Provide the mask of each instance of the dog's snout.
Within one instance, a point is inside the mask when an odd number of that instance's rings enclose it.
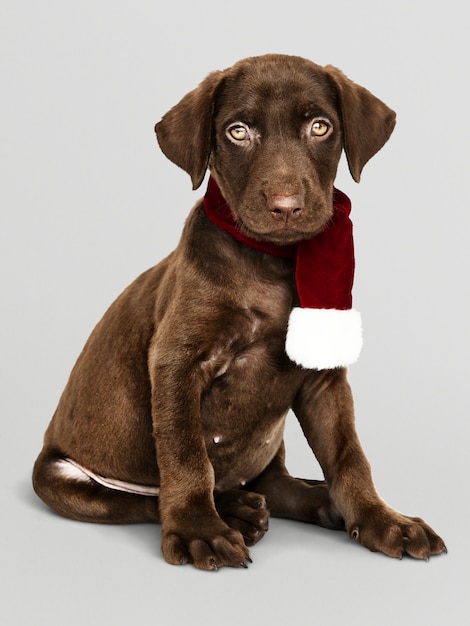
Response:
[[[272,215],[273,219],[287,223],[298,219],[301,215],[305,206],[305,202],[303,194],[278,194],[272,195],[268,198],[267,206]]]

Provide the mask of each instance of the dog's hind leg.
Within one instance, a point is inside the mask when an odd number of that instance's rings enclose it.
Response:
[[[292,477],[288,472],[285,465],[285,457],[284,442],[271,463],[262,473],[259,477],[250,483],[247,488],[265,495],[268,508],[272,517],[286,518],[314,524],[331,529],[344,530],[344,521],[330,498],[329,491],[325,481],[305,480]]]
[[[145,495],[138,493],[131,493],[121,489],[117,486],[109,487],[93,478],[79,466],[66,459],[56,451],[45,449],[40,454],[35,464],[33,472],[33,487],[39,497],[53,510],[63,516],[71,519],[88,522],[119,524],[147,522],[160,522],[157,495]]]

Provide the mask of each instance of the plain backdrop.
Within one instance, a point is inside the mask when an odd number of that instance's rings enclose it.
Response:
[[[439,3],[426,0],[369,0],[264,2],[75,0],[0,0],[0,16],[1,372],[1,475],[2,479],[0,623],[6,626],[55,625],[216,624],[315,624],[461,626],[470,623],[468,570],[469,414],[468,392],[469,316],[469,48],[465,4],[460,0]],[[338,67],[398,111],[398,125],[388,144],[366,167],[360,185],[354,184],[343,161],[336,184],[352,197],[357,259],[355,305],[363,314],[365,345],[360,361],[350,369],[360,436],[373,467],[376,485],[384,499],[403,513],[422,516],[444,537],[450,553],[424,562],[392,560],[355,545],[345,534],[274,519],[267,536],[251,552],[254,563],[247,571],[224,569],[215,574],[167,565],[161,558],[158,526],[108,527],[71,522],[52,515],[32,493],[29,476],[46,428],[77,355],[108,304],[140,273],[157,262],[176,245],[187,213],[205,189],[192,192],[189,177],[162,156],[152,128],[162,115],[211,71],[227,67],[240,58],[270,52],[288,53]],[[319,477],[320,471],[291,415],[286,432],[289,470],[298,476]]]

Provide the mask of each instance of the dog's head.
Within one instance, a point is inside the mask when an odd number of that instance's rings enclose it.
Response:
[[[155,127],[159,144],[165,156],[190,174],[194,189],[199,187],[209,167],[241,228],[252,237],[280,243],[290,243],[314,235],[326,225],[331,216],[333,185],[342,148],[346,155],[351,174],[358,183],[364,165],[387,141],[395,125],[395,113],[367,90],[351,81],[339,70],[331,66],[322,67],[299,57],[280,55],[267,55],[244,59],[225,71],[214,72],[170,110]]]

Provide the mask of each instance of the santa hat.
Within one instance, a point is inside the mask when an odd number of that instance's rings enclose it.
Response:
[[[354,254],[352,224],[349,218],[351,207],[350,199],[338,189],[334,190],[333,215],[328,225],[322,232],[310,239],[301,241],[295,245],[284,246],[252,239],[241,232],[226,201],[223,197],[215,180],[211,176],[203,203],[206,213],[213,223],[225,230],[238,240],[260,251],[280,257],[296,259],[296,284],[300,306],[292,308],[289,318],[285,348],[290,359],[305,368],[321,370],[347,366],[355,362],[359,356],[362,345],[361,314],[352,308],[352,290],[354,274]]]

